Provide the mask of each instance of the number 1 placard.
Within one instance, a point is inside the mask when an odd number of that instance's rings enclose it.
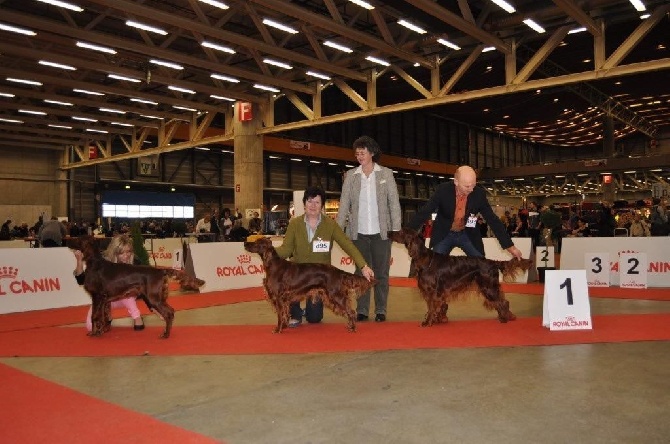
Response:
[[[545,279],[543,310],[543,326],[553,330],[573,330],[592,329],[592,322],[590,312],[590,306],[586,274],[586,270],[546,270]]]

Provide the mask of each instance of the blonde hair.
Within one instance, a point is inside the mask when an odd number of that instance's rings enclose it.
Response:
[[[124,234],[113,237],[103,254],[104,257],[111,262],[118,263],[118,256],[124,249],[129,248],[133,252],[133,246],[131,238],[127,235]],[[131,256],[129,263],[133,264],[134,256],[134,252]]]

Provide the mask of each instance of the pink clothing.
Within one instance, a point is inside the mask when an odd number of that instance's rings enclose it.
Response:
[[[141,314],[134,297],[130,297],[111,302],[111,309],[125,307],[130,315],[134,320],[140,318]],[[88,312],[86,320],[86,327],[89,332],[92,330],[92,306],[90,306]]]

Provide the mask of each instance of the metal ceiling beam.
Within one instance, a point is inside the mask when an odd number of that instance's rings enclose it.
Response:
[[[587,29],[588,32],[595,36],[602,36],[602,31],[595,21],[572,0],[553,0],[554,3],[578,23]]]

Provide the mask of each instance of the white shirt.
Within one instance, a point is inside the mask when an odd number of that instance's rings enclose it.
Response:
[[[198,220],[195,230],[196,233],[199,233],[202,229],[205,232],[209,233],[211,230],[211,222],[205,222],[203,217],[203,219]]]
[[[361,174],[361,185],[359,197],[358,222],[358,233],[369,235],[380,233],[380,228],[376,188],[376,171],[381,171],[381,168],[375,163],[373,170],[368,177],[362,172],[362,167],[358,167],[354,174]]]

